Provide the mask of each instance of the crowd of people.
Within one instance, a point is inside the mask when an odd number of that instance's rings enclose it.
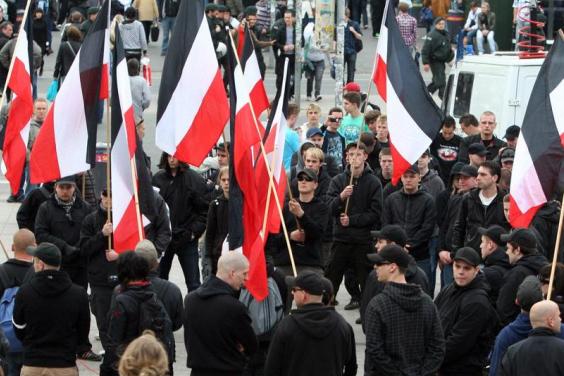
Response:
[[[106,190],[96,191],[91,171],[35,186],[28,184],[8,201],[20,201],[12,247],[13,256],[0,266],[0,307],[0,344],[2,365],[7,375],[78,375],[77,359],[100,362],[99,375],[172,375],[177,354],[185,354],[192,375],[355,375],[363,367],[365,375],[419,374],[424,375],[560,375],[563,369],[561,319],[564,310],[564,264],[557,263],[552,291],[548,292],[561,203],[553,199],[539,209],[529,228],[512,228],[508,218],[510,201],[508,190],[520,128],[512,124],[499,139],[495,112],[462,115],[458,123],[447,115],[429,149],[393,183],[394,165],[386,115],[368,101],[354,77],[361,14],[351,1],[346,13],[345,61],[349,69],[343,91],[343,107],[322,108],[320,104],[325,55],[312,44],[306,122],[298,125],[300,107],[289,102],[283,162],[289,181],[281,216],[288,233],[270,233],[266,240],[265,250],[268,297],[258,302],[246,288],[250,261],[241,253],[228,250],[230,162],[232,154],[229,142],[218,143],[201,166],[190,166],[164,152],[152,176],[156,214],[144,229],[145,239],[132,250],[118,254],[112,247],[111,196]],[[220,64],[224,61],[228,32],[237,40],[240,23],[248,23],[263,76],[266,68],[261,52],[271,46],[278,57],[275,71],[281,84],[280,60],[295,57],[295,13],[290,9],[281,8],[279,20],[271,26],[265,0],[250,5],[234,0],[206,6],[206,14]],[[179,4],[176,0],[136,0],[131,4],[112,3],[115,25],[122,31],[128,61],[138,137],[144,137],[143,111],[150,105],[150,91],[139,73],[157,19],[164,33],[160,53],[165,54]],[[96,15],[98,3],[73,6],[68,1],[59,14],[35,11],[34,18],[48,18],[53,31],[57,20],[67,19],[56,60],[55,78],[62,81]],[[423,52],[423,67],[435,73],[429,91],[443,90],[438,64],[434,52],[444,44],[433,36],[443,34],[444,20],[438,20]],[[48,101],[39,97],[35,101],[28,150],[47,114]],[[188,294],[184,298],[179,287],[168,280],[175,255],[181,267]],[[361,325],[366,341],[364,365],[357,362],[357,342],[353,325]],[[92,313],[103,353],[93,352],[90,335]],[[400,1],[398,20],[406,23],[404,41],[414,23]],[[336,307],[358,312],[356,323],[347,323]],[[50,36],[36,41],[43,55],[51,53]],[[338,302],[336,298],[342,283],[351,300]],[[176,347],[174,333],[183,330],[184,346]],[[14,24],[0,24],[0,34],[14,31]],[[39,60],[36,74],[42,74]]]

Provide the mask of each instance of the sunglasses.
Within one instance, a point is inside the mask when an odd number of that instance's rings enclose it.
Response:
[[[312,182],[314,180],[312,179],[311,178],[307,176],[302,175],[300,176],[296,179],[300,182],[304,181],[308,182]]]
[[[341,122],[342,118],[330,117],[328,117],[328,120],[331,122]]]

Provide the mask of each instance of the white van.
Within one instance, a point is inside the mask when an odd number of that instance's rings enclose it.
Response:
[[[497,121],[496,136],[502,138],[507,127],[514,124],[521,126],[526,111],[529,98],[544,58],[528,59],[520,59],[515,52],[499,52],[494,54],[475,56],[466,56],[451,70],[448,80],[442,107],[444,113],[453,116],[457,121],[462,115],[470,113],[478,117],[482,112],[489,110],[495,113]]]

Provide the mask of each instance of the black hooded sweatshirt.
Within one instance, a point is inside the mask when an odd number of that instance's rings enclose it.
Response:
[[[319,303],[312,303],[292,311],[290,315],[284,318],[278,326],[271,343],[265,366],[265,375],[272,376],[301,376],[356,375],[357,366],[354,333],[351,326],[331,307],[327,307]]]
[[[445,353],[445,346],[443,333],[437,310],[430,297],[421,290],[420,286],[412,284],[403,284],[388,282],[381,293],[370,301],[365,318],[366,342],[365,376],[380,376],[405,374],[410,375],[435,375],[441,364]]]
[[[499,292],[505,281],[505,276],[511,268],[508,257],[504,248],[498,247],[496,250],[484,259],[484,265],[483,272],[486,279],[489,284],[491,289],[489,294],[492,304],[496,304]]]
[[[87,343],[90,326],[90,313],[87,292],[83,288],[73,284],[65,271],[47,270],[35,274],[29,283],[23,285],[16,296],[13,314],[13,319],[16,335],[22,342],[24,347],[23,358],[23,365],[34,367],[74,367],[76,363],[76,355],[79,344]]]
[[[184,338],[187,354],[187,367],[197,370],[199,375],[236,375],[241,374],[245,366],[248,356],[252,355],[257,349],[257,342],[246,307],[236,298],[236,291],[225,282],[212,274],[209,279],[196,290],[187,295],[184,305],[185,309],[184,322]]]
[[[516,294],[519,286],[527,276],[538,274],[541,268],[549,263],[545,256],[535,252],[534,254],[526,255],[517,261],[505,276],[504,283],[499,292],[496,307],[503,325],[507,325],[515,319],[521,310],[515,303]]]
[[[488,355],[494,342],[499,320],[491,303],[488,295],[489,287],[482,273],[478,273],[474,279],[466,286],[459,286],[454,282],[441,291],[435,300],[438,310],[445,337],[446,351],[444,360],[439,373],[443,375],[481,375]]]

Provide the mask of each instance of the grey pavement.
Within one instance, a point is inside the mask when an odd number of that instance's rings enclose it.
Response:
[[[150,106],[144,113],[146,128],[146,134],[144,142],[144,149],[151,158],[154,172],[162,152],[154,145],[158,88],[160,84],[160,80],[164,58],[160,56],[160,42],[149,44],[148,54],[150,58],[153,72],[153,84],[151,88],[153,99]],[[9,194],[9,187],[3,175],[0,172],[0,239],[9,253],[12,242],[11,237],[17,229],[16,215],[19,204],[9,204],[5,201]],[[372,33],[370,28],[363,31],[364,35],[363,39],[364,47],[357,60],[357,70],[355,80],[359,82],[364,92],[368,90],[377,43],[377,39],[371,37]],[[349,302],[350,298],[342,285],[336,298],[341,304],[335,308],[354,328],[356,341],[357,359],[359,366],[359,374],[363,374],[365,342],[365,337],[359,325],[354,322],[359,316],[358,310],[346,311],[342,307]],[[321,106],[323,115],[334,105],[335,82],[329,75],[329,70],[327,66],[323,82],[321,94],[323,99],[317,103]],[[186,361],[186,353],[183,341],[183,328],[175,333],[177,354],[174,370],[175,374],[187,374]],[[38,92],[40,96],[44,95],[52,79],[52,75],[55,62],[56,52],[46,58],[43,76],[38,78]],[[185,296],[186,288],[178,261],[175,258],[169,279],[180,287]],[[97,374],[99,364],[94,362],[77,361],[81,375]],[[265,82],[267,93],[272,99],[275,95],[275,76],[271,66],[267,71]],[[102,350],[100,342],[96,340],[97,330],[93,315],[90,336],[94,351],[98,352]],[[305,78],[301,89],[302,97],[301,106],[302,110],[298,123],[305,122],[305,109],[309,103],[305,97]],[[370,92],[370,102],[378,104],[384,110],[386,106],[377,95],[374,86]],[[101,126],[98,133],[98,141],[105,142],[105,128]],[[55,51],[58,47],[60,36],[56,32],[53,36]],[[418,48],[422,46],[423,29],[419,29]],[[265,61],[269,64],[272,60],[270,56],[272,52],[265,53]],[[0,262],[4,262],[7,254],[0,252]],[[425,81],[430,81],[430,74],[424,74]]]

